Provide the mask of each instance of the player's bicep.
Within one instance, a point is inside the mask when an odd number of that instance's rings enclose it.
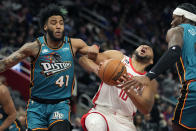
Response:
[[[18,50],[13,53],[9,56],[0,61],[1,66],[0,67],[0,72],[5,70],[15,65],[24,59],[29,56],[36,56],[34,55],[38,54],[39,48],[40,50],[40,46],[37,42],[37,41],[33,42],[27,43],[24,45]]]
[[[170,28],[172,29],[168,30],[166,37],[166,41],[168,42],[168,48],[173,46],[177,45],[181,47],[182,47],[183,43],[183,28],[181,27],[176,27],[174,28]]]
[[[71,42],[74,54],[74,56],[76,52],[77,52],[83,55],[87,53],[88,51],[89,46],[81,39],[73,39],[72,37]]]
[[[26,45],[25,45],[18,50],[13,53],[9,56],[4,59],[3,58],[4,63],[6,66],[7,67],[11,67],[18,63],[28,56],[29,56],[30,53],[28,51]]]

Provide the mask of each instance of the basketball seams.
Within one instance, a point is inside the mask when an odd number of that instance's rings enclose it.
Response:
[[[109,64],[109,61],[106,65],[102,74],[103,82],[104,80],[104,75],[105,71],[107,68]]]
[[[115,69],[112,75],[111,75],[109,80],[110,80],[114,77],[112,76],[115,75],[117,71],[117,70],[119,67],[121,63],[121,61],[119,61],[118,64]]]

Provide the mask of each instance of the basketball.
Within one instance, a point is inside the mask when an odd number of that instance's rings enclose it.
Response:
[[[110,60],[109,60],[100,65],[98,72],[98,74],[101,80],[105,83],[112,86],[117,85],[116,80],[117,80],[123,75],[127,72],[126,69],[125,65],[119,60],[116,60],[112,59]]]

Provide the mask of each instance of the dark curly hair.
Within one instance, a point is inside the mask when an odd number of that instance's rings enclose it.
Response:
[[[61,7],[54,4],[50,4],[50,5],[41,10],[39,14],[39,19],[40,17],[39,23],[42,30],[45,24],[48,20],[48,18],[54,15],[57,15],[62,16],[63,20],[65,20],[65,12],[64,14],[63,10],[66,10]]]

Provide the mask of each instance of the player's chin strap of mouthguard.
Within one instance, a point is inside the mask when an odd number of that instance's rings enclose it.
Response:
[[[181,47],[177,45],[170,47],[163,55],[159,60],[146,75],[151,80],[157,77],[166,70],[174,65],[179,59],[181,55]]]
[[[173,12],[173,14],[179,16],[183,16],[188,19],[192,21],[196,22],[196,14],[190,12],[186,10],[180,8],[176,8]]]

